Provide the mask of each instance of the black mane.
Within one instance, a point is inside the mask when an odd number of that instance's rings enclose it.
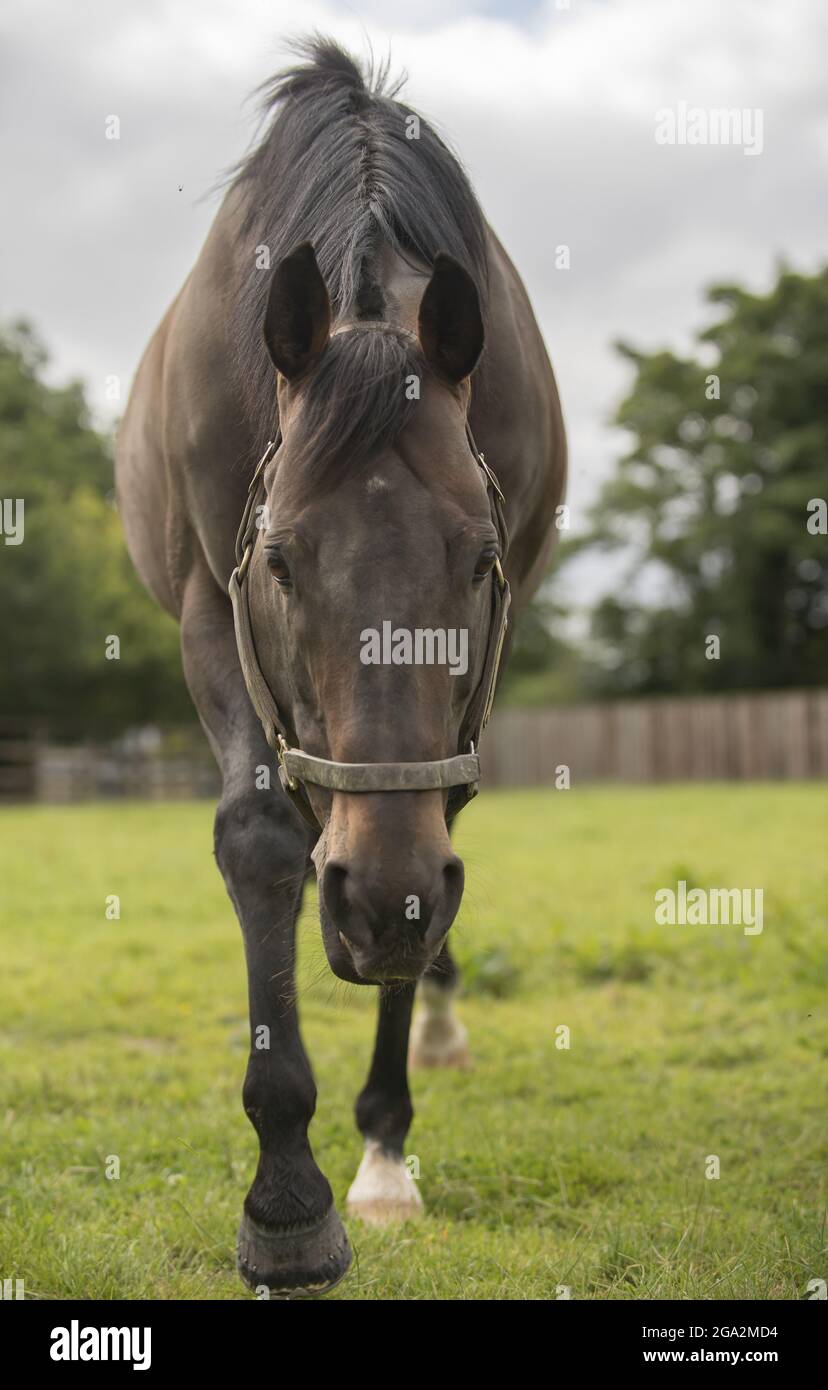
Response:
[[[388,63],[362,71],[353,58],[330,39],[315,36],[292,45],[305,61],[278,74],[263,85],[263,111],[271,116],[262,140],[229,176],[246,201],[240,234],[245,244],[245,262],[236,307],[238,381],[253,427],[257,449],[271,434],[276,421],[273,371],[262,341],[262,327],[270,274],[255,265],[255,247],[268,246],[271,266],[301,242],[310,241],[329,290],[335,318],[382,319],[385,306],[374,268],[376,253],[385,241],[399,253],[431,264],[439,251],[447,252],[465,266],[476,283],[485,318],[487,282],[485,227],[480,208],[461,166],[427,122],[393,97],[402,83],[389,85]],[[400,355],[401,343],[381,345],[387,334],[374,332],[374,337],[360,347],[372,367],[373,388],[363,394],[366,407],[376,408],[381,358],[390,368]],[[369,425],[361,432],[348,430],[351,443],[364,445],[374,433]],[[407,138],[409,117],[419,120],[419,139]],[[340,398],[342,412],[354,409],[353,391]],[[382,413],[391,429],[388,391]],[[335,349],[341,377],[345,347]],[[329,439],[343,434],[344,413]],[[393,391],[402,396],[399,377]]]
[[[406,392],[406,378],[422,379],[426,366],[416,339],[402,330],[385,325],[358,324],[346,332],[333,335],[309,383],[301,415],[301,437],[299,441],[307,481],[320,490],[332,484],[347,461],[369,461],[376,452],[396,439],[413,412],[415,399]]]

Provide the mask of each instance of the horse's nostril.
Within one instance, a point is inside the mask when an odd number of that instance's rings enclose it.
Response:
[[[347,911],[347,900],[346,885],[348,874],[346,868],[336,863],[328,863],[325,867],[321,883],[322,894],[328,911],[335,922],[341,920]]]
[[[464,887],[464,867],[461,859],[455,856],[446,863],[443,870],[444,891],[447,905],[453,906],[455,912],[459,906]]]

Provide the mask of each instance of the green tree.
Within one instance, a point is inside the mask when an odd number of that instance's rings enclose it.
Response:
[[[686,359],[667,351],[645,354],[621,343],[618,350],[635,366],[635,381],[615,420],[632,435],[632,444],[591,510],[589,533],[564,548],[569,558],[597,548],[621,552],[627,561],[621,585],[592,614],[592,635],[602,658],[601,686],[612,693],[686,691],[802,686],[828,683],[828,540],[815,523],[811,500],[828,498],[828,269],[810,277],[783,270],[769,295],[753,295],[733,284],[714,287],[707,299],[726,313],[699,335],[700,351]],[[719,658],[711,660],[710,636],[719,638]]]
[[[499,686],[498,707],[506,705],[542,705],[575,701],[587,682],[588,676],[581,653],[559,635],[565,611],[550,597],[548,580],[516,621],[508,662]]]
[[[82,388],[76,383],[56,389],[42,379],[46,356],[26,325],[17,325],[0,336],[0,461],[2,498],[24,503],[22,544],[0,543],[0,720],[22,719],[47,727],[54,735],[111,734],[129,725],[148,721],[171,722],[193,718],[180,670],[177,627],[144,593],[130,565],[114,505],[111,444],[91,426]],[[120,660],[106,659],[107,637],[120,638]]]

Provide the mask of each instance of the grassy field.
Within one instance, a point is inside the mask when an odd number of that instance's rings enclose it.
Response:
[[[467,868],[467,897],[452,936],[469,985],[460,1007],[474,1053],[474,1071],[415,1074],[415,1119],[406,1151],[419,1159],[426,1219],[392,1232],[349,1227],[356,1258],[352,1273],[332,1297],[350,1299],[552,1299],[561,1284],[577,1299],[803,1299],[810,1279],[825,1278],[826,984],[828,977],[828,808],[823,787],[790,784],[587,790],[551,793],[485,793],[467,812],[457,843]],[[117,805],[20,809],[0,813],[0,959],[0,1276],[24,1278],[28,1298],[245,1298],[234,1268],[234,1233],[255,1160],[255,1138],[239,1102],[248,1041],[241,937],[211,855],[212,809],[208,804]],[[324,958],[311,894],[300,926],[304,1031],[320,1090],[312,1144],[341,1209],[362,1148],[351,1116],[372,1041],[374,993],[317,977]],[[764,932],[747,937],[739,927],[656,926],[653,894],[683,878],[691,885],[764,888]],[[121,896],[121,920],[104,917],[109,894]],[[120,1157],[120,1180],[104,1176],[109,1154]],[[720,1159],[719,1180],[704,1176],[709,1154]],[[556,1048],[556,1028],[571,1029],[570,1049]]]

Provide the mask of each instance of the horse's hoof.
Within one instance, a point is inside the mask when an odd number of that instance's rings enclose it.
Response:
[[[292,1231],[271,1230],[259,1225],[244,1211],[238,1236],[237,1265],[242,1281],[261,1297],[283,1299],[316,1297],[328,1293],[342,1280],[350,1267],[352,1256],[349,1241],[336,1209],[332,1206],[321,1222],[309,1228]]]
[[[423,1213],[423,1202],[418,1188],[401,1156],[391,1153],[377,1141],[368,1140],[357,1174],[349,1190],[346,1204],[348,1214],[369,1225],[382,1226],[418,1219]]]

